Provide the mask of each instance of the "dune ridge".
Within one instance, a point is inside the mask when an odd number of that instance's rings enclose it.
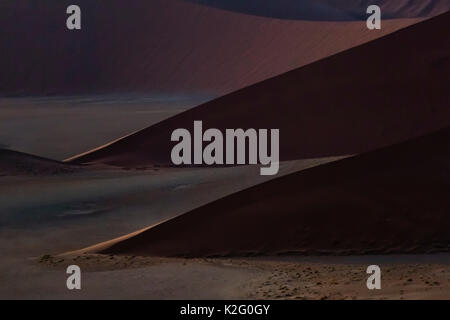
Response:
[[[70,159],[75,163],[104,163],[125,167],[142,166],[155,164],[171,165],[170,153],[174,143],[170,142],[171,133],[178,128],[185,128],[191,131],[195,120],[203,120],[203,129],[216,128],[223,132],[228,128],[280,128],[280,161],[352,154],[356,154],[396,143],[434,131],[450,124],[449,94],[447,84],[450,71],[450,44],[444,31],[450,27],[450,12],[439,16],[398,31],[381,38],[232,93],[184,112],[117,141],[103,148]]]
[[[186,257],[294,254],[341,254],[400,253],[444,251],[450,250],[450,200],[448,196],[450,189],[450,126],[441,131],[382,149],[297,172],[250,188],[218,200],[146,230],[125,240],[114,243],[108,248],[103,247],[98,253],[152,256],[182,256]]]
[[[21,152],[0,148],[0,176],[11,175],[47,175],[67,173],[71,173],[81,169],[81,167],[33,155]]]

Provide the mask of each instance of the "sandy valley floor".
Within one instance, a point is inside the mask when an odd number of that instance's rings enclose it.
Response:
[[[119,299],[448,299],[450,291],[450,254],[438,254],[436,255],[341,257],[279,257],[228,259],[179,259],[85,255],[69,257],[44,257],[27,261],[27,267],[30,274],[23,286],[9,290],[7,298],[30,298],[99,299],[104,298]],[[70,291],[65,288],[65,267],[71,264],[78,264],[82,270],[82,289],[78,291]],[[378,263],[382,270],[382,289],[370,291],[366,287],[366,266],[373,263]]]
[[[179,259],[132,257],[97,255],[58,256],[59,254],[84,247],[122,235],[178,214],[236,190],[247,187],[266,179],[257,174],[257,166],[224,169],[170,170],[123,171],[109,170],[81,172],[67,175],[42,177],[1,177],[0,182],[0,198],[1,208],[0,249],[2,256],[0,263],[0,298],[7,299],[25,298],[30,299],[76,298],[91,299],[188,299],[359,299],[363,298],[416,299],[450,299],[450,254],[343,257],[271,257],[228,259]],[[67,290],[65,267],[70,264],[78,264],[82,270],[82,290],[76,292]],[[371,264],[379,264],[382,270],[382,291],[369,291],[366,287],[366,267]],[[283,174],[326,161],[322,159],[281,164]],[[219,183],[226,176],[228,184]],[[171,201],[177,196],[178,202]]]

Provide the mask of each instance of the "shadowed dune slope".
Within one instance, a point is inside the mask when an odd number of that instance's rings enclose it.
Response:
[[[103,249],[102,253],[137,255],[180,256],[201,256],[292,253],[306,254],[329,253],[336,254],[359,253],[424,252],[450,249],[450,146],[450,128],[400,144],[302,171],[262,184],[223,198],[156,226],[130,238]]]
[[[0,176],[11,175],[47,175],[73,172],[80,169],[79,167],[61,162],[40,157],[20,152],[4,149],[0,149]]]
[[[450,10],[450,2],[446,0],[337,0],[279,0],[275,1],[271,0],[186,0],[188,1],[233,11],[256,15],[286,19],[322,20],[333,21],[358,20],[365,20],[367,17],[366,10],[369,5],[377,5],[381,8],[382,18],[397,18],[427,16],[431,16],[443,13]]]
[[[370,32],[362,22],[325,22],[287,21],[246,15],[177,0],[107,0],[79,0],[75,3],[82,9],[82,30],[70,32],[66,27],[66,8],[74,2],[67,0],[42,0],[38,1],[20,0],[6,0],[0,2],[0,38],[2,42],[0,53],[0,95],[27,95],[129,93],[181,94],[202,93],[218,95],[233,91],[376,38],[416,22],[421,19],[398,19],[385,22],[381,31]]]
[[[106,146],[72,159],[76,163],[98,162],[128,167],[153,164],[171,164],[170,154],[174,143],[170,142],[171,133],[177,128],[186,128],[193,132],[193,120],[202,120],[204,129],[217,128],[225,132],[225,128],[280,128],[280,158],[286,160],[341,155],[356,154],[403,141],[450,125],[448,78],[450,71],[450,42],[444,30],[450,29],[450,13],[446,13],[371,42],[235,92],[189,110]]]

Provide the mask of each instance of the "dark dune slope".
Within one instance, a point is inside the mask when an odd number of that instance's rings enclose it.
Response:
[[[217,128],[223,131],[227,128],[280,128],[280,156],[282,160],[360,153],[396,143],[450,125],[450,115],[448,81],[450,70],[450,42],[445,30],[450,29],[450,13],[446,13],[371,42],[238,91],[192,109],[94,151],[71,159],[78,163],[98,162],[122,166],[135,166],[155,164],[171,164],[170,152],[173,145],[170,141],[172,131],[178,128],[192,129],[194,120],[202,120],[204,129]]]
[[[1,0],[0,5],[0,95],[27,95],[129,93],[166,94],[207,94],[218,95],[236,90],[389,33],[417,21],[400,19],[386,22],[381,31],[371,32],[360,22],[324,22],[286,21],[240,14],[177,0],[79,0],[75,3],[80,6],[82,14],[82,30],[70,32],[66,27],[66,8],[74,1],[64,0]]]
[[[431,16],[443,13],[450,10],[450,2],[446,0],[337,0],[270,0],[186,0],[193,2],[224,9],[248,14],[285,19],[300,19],[305,20],[328,21],[363,20],[367,17],[366,10],[369,5],[378,5],[381,9],[383,18],[399,18],[425,16]]]
[[[450,128],[397,145],[302,171],[270,181],[216,201],[156,226],[115,244],[101,253],[140,255],[183,256],[199,256],[296,253],[314,254],[327,252],[333,254],[354,253],[428,252],[435,250],[450,250]]]

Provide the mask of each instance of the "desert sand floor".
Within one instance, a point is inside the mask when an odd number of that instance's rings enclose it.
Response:
[[[110,168],[90,168],[69,174],[41,176],[0,176],[0,298],[61,298],[70,297],[58,279],[65,279],[65,273],[55,272],[38,265],[34,262],[37,258],[46,254],[54,255],[82,248],[118,237],[175,216],[224,196],[270,179],[270,176],[259,176],[259,166],[245,166],[233,168],[183,169],[153,168],[145,170],[121,170]],[[120,290],[110,290],[102,286],[106,278],[96,278],[100,273],[94,273],[93,281],[100,280],[98,290],[82,297],[111,298],[134,298],[137,291],[127,284],[132,279],[127,276],[123,280]],[[336,158],[324,158],[281,163],[279,176],[285,174],[334,160]],[[182,297],[182,294],[191,294],[195,288],[186,284],[185,288],[173,293],[141,293],[139,297],[157,298]],[[226,290],[227,284],[221,285],[217,284],[217,293],[205,291],[200,288],[196,297],[231,297],[235,294],[224,295],[222,291]],[[221,268],[212,268],[218,278],[228,283],[234,276],[239,277],[246,276],[230,268],[229,274],[223,273]],[[198,286],[203,286],[206,291],[208,284],[200,284],[204,276],[200,269],[193,267],[190,274],[183,274],[190,279],[198,279]],[[184,275],[173,269],[168,268],[161,276],[161,282],[167,277],[180,277]],[[105,273],[106,277],[116,277]],[[141,283],[138,276],[136,284]],[[121,275],[125,271],[116,271]]]
[[[277,257],[226,259],[180,259],[94,255],[59,256],[59,254],[96,244],[131,232],[185,212],[198,206],[268,179],[259,175],[259,166],[216,169],[191,169],[185,170],[157,168],[142,170],[90,169],[71,174],[51,176],[5,176],[0,178],[0,299],[7,299],[365,299],[450,299],[450,254],[411,255],[399,256],[329,257]],[[72,292],[65,287],[67,276],[65,266],[76,263],[82,270],[82,290]],[[366,267],[372,264],[378,264],[382,270],[382,290],[369,291],[365,284],[367,278]],[[285,174],[332,160],[328,158],[281,163],[280,174]]]
[[[44,256],[38,259],[30,259],[25,266],[28,275],[21,286],[12,288],[5,295],[4,288],[0,289],[0,297],[43,299],[59,298],[68,299],[272,299],[450,299],[450,254],[420,255],[329,257],[276,257],[229,259],[178,259],[97,255],[88,254],[79,256],[63,257]],[[71,291],[65,288],[66,275],[65,268],[73,263],[81,267],[82,273],[82,289]],[[382,271],[381,290],[367,290],[365,269],[371,264],[378,264]],[[10,284],[13,279],[2,280],[2,284]]]
[[[220,197],[263,181],[268,178],[259,176],[259,167],[239,167],[235,168],[178,170],[158,168],[143,171],[89,170],[67,175],[30,177],[0,177],[0,299],[365,299],[450,299],[450,254],[408,255],[345,257],[271,257],[228,259],[181,259],[111,256],[90,254],[61,257],[59,254],[105,241],[153,224]],[[77,264],[82,268],[82,291],[71,291],[66,288],[66,265]],[[372,264],[378,264],[382,270],[382,290],[369,291],[365,284],[367,278],[366,267]],[[331,159],[282,163],[281,174],[299,170]]]

